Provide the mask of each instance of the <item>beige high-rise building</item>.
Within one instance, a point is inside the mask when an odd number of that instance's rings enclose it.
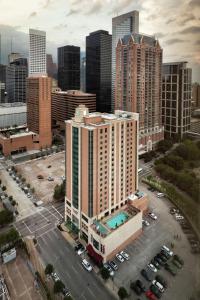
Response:
[[[142,211],[147,209],[147,201],[145,197],[142,193],[136,193],[138,186],[138,114],[118,110],[113,114],[89,113],[87,108],[81,104],[76,110],[75,117],[71,120],[66,121],[66,190],[65,217],[66,221],[72,224],[72,227],[77,229],[88,245],[87,249],[92,256],[99,262],[108,260],[118,251],[139,235],[142,230]]]

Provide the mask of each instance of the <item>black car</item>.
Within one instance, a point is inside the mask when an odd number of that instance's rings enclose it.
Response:
[[[147,281],[151,281],[151,279],[148,273],[145,269],[143,269],[141,270],[141,274]]]
[[[154,285],[152,285],[154,284],[150,285],[150,289],[155,296],[159,299],[160,299],[162,295],[158,288]]]
[[[118,271],[118,265],[113,261],[109,261],[108,263],[111,267],[112,269],[116,271],[117,269]]]
[[[156,261],[162,266],[164,266],[164,261],[163,263],[162,259],[157,256],[155,256],[154,259]]]
[[[141,280],[136,280],[136,282],[135,282],[137,286],[141,289],[142,292],[145,292],[146,290],[145,286],[144,285]]]
[[[66,287],[65,286],[62,290],[62,294],[65,296],[70,296],[70,292],[68,291]]]
[[[78,244],[74,247],[75,251],[77,251],[83,247],[84,246],[80,243]]]
[[[142,290],[140,288],[135,282],[131,282],[130,285],[130,287],[133,291],[134,289],[134,291],[137,295],[141,295],[142,294]]]
[[[167,260],[172,256],[168,255],[170,254],[165,251],[163,250],[162,249],[160,253],[164,256],[165,256]]]
[[[160,269],[160,265],[157,260],[153,259],[152,258],[151,263],[158,269]]]
[[[165,263],[167,262],[167,258],[161,253],[160,252],[157,256]]]
[[[164,288],[167,288],[167,281],[160,275],[156,275],[155,278]]]

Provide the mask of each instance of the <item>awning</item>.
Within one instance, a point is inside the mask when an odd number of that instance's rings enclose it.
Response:
[[[98,264],[102,263],[103,259],[103,257],[95,251],[92,245],[90,244],[88,244],[86,248],[88,252],[89,256],[91,256],[97,264]]]

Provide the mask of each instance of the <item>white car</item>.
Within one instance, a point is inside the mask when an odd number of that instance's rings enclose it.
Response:
[[[178,220],[184,220],[184,217],[183,216],[179,214],[175,214],[175,219]]]
[[[54,181],[54,178],[50,176],[48,177],[48,181]]]
[[[157,197],[160,198],[165,196],[164,193],[157,193]]]
[[[82,262],[83,267],[88,271],[91,272],[93,268],[92,267],[89,262],[85,259],[83,259]]]
[[[122,251],[121,250],[120,254],[125,260],[129,260],[129,256],[126,252]]]
[[[82,247],[78,249],[77,254],[80,255],[86,251],[84,250],[86,250],[84,246],[82,246]]]
[[[116,254],[116,257],[121,263],[124,262],[124,257],[123,259],[122,255],[118,254]]]
[[[149,269],[155,273],[157,272],[157,268],[152,264],[151,263],[147,265]]]
[[[61,176],[61,178],[64,182],[65,179],[65,176],[63,176],[65,175]]]
[[[166,252],[171,256],[173,256],[173,251],[170,250],[167,246],[163,245],[161,249],[162,250]]]
[[[146,220],[143,219],[142,222],[142,224],[146,226],[150,226],[150,223]]]
[[[163,285],[158,282],[159,281],[153,280],[152,283],[154,285],[158,288],[161,293],[165,292],[164,291],[164,287],[162,286]]]
[[[29,192],[27,195],[28,198],[31,198],[31,194]]]
[[[53,279],[55,282],[60,280],[59,276],[54,272],[55,273],[51,273],[51,275]]]
[[[110,276],[113,277],[114,276],[114,272],[110,266],[111,265],[105,264],[104,263],[104,268],[106,268],[109,272]]]
[[[150,218],[151,217],[153,220],[157,220],[158,217],[152,212],[148,214]]]

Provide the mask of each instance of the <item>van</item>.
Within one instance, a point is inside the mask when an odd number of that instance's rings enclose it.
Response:
[[[160,198],[165,196],[164,193],[157,193],[157,197]]]

